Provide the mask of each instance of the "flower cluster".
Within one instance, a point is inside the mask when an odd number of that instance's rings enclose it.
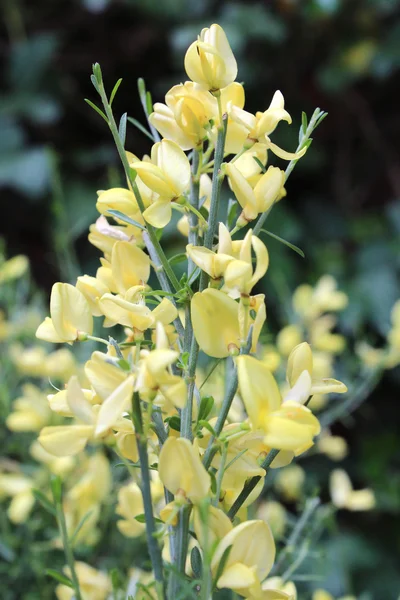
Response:
[[[248,519],[247,508],[261,493],[268,468],[284,467],[311,448],[322,428],[309,403],[312,397],[346,393],[346,385],[332,377],[332,357],[343,349],[343,337],[332,332],[336,322],[330,313],[343,309],[347,300],[330,276],[322,278],[314,289],[303,285],[294,294],[293,304],[297,319],[281,331],[273,349],[259,342],[266,319],[265,296],[256,289],[268,272],[269,251],[260,237],[263,223],[274,204],[286,195],[285,183],[296,162],[307,152],[310,134],[325,115],[317,109],[309,125],[302,123],[299,147],[292,153],[280,148],[270,139],[280,122],[292,123],[281,92],[275,91],[268,109],[252,114],[244,110],[245,88],[237,81],[237,63],[222,28],[215,24],[203,30],[187,51],[184,64],[189,80],[168,90],[164,103],[154,103],[141,85],[141,92],[153,144],[148,155],[140,158],[125,149],[126,119],[117,128],[111,106],[117,87],[108,99],[99,65],[94,66],[92,80],[105,109],[96,108],[109,124],[127,177],[127,186],[99,191],[96,206],[101,216],[90,228],[89,241],[102,252],[96,274],[79,276],[75,284],[56,282],[51,290],[50,315],[38,326],[36,337],[49,343],[100,343],[80,369],[65,348],[45,356],[43,349],[13,350],[20,369],[31,375],[52,376],[57,368],[65,387],[37,401],[35,388],[26,387],[8,419],[10,429],[39,431],[34,456],[67,481],[62,506],[69,532],[91,511],[79,535],[93,538],[100,508],[112,485],[107,457],[118,455],[128,469],[129,479],[118,488],[117,527],[125,537],[139,537],[146,532],[153,573],[136,575],[136,592],[146,586],[146,597],[175,598],[190,580],[200,580],[201,598],[210,598],[213,590],[227,588],[249,600],[294,599],[295,587],[275,577],[268,578],[275,561],[275,541],[267,521],[282,517],[279,503],[259,513],[257,519]],[[106,598],[110,582],[83,563],[74,563],[65,571],[77,598]],[[172,221],[187,240],[185,256],[187,272],[179,279],[160,242],[164,229]],[[33,482],[15,480],[12,516],[23,506],[27,515]],[[221,199],[221,186],[226,179],[233,200],[226,207]],[[290,162],[286,170],[268,164],[271,154]],[[98,338],[99,321],[117,337]],[[345,499],[334,501],[342,506],[355,506],[351,488]],[[59,599],[72,597],[68,586],[58,586]],[[205,373],[214,358],[217,368],[211,379]],[[282,361],[286,383],[276,368]],[[3,489],[13,485],[0,479]],[[334,488],[340,475],[334,474]]]

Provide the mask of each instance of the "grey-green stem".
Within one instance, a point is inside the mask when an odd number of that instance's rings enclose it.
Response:
[[[141,490],[143,501],[146,529],[146,534],[148,547],[155,578],[156,588],[158,598],[164,600],[166,599],[164,586],[162,557],[158,542],[154,535],[156,532],[150,484],[150,474],[147,450],[147,440],[144,433],[142,413],[141,408],[139,394],[134,392],[132,398],[132,407],[133,423],[136,431],[138,452],[139,456],[141,477]]]

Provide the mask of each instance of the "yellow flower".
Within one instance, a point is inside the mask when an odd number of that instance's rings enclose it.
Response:
[[[185,69],[188,76],[192,81],[211,91],[216,91],[226,87],[236,79],[237,73],[237,64],[224,31],[219,25],[214,24],[209,28],[203,29],[200,34],[199,39],[191,44],[186,53],[185,58]]]
[[[80,334],[92,334],[93,322],[92,315],[89,304],[83,294],[76,288],[70,284],[60,283],[53,284],[50,301],[50,319],[48,316],[41,324],[36,332],[36,337],[53,343],[70,342],[77,340]]]
[[[137,172],[144,184],[158,195],[158,198],[144,211],[143,215],[146,221],[155,227],[163,227],[168,224],[172,216],[171,201],[178,201],[189,188],[190,178],[190,164],[188,158],[177,144],[169,140],[164,140],[153,145],[151,155],[152,162],[142,161],[133,162],[130,166]]]
[[[145,532],[145,524],[140,522],[135,519],[136,516],[144,512],[142,494],[139,487],[136,483],[131,483],[120,488],[118,494],[118,504],[116,510],[116,514],[124,518],[121,520],[117,520],[117,527],[125,537],[137,537],[141,535]]]
[[[248,132],[248,136],[251,140],[264,142],[265,138],[268,140],[267,136],[273,132],[280,121],[283,120],[291,124],[292,120],[289,114],[284,108],[284,98],[281,92],[277,90],[274,95],[268,109],[264,112],[258,112],[254,115],[235,106],[231,106],[229,112],[232,119],[240,123]]]
[[[312,444],[313,437],[319,433],[320,429],[318,421],[307,408],[297,403],[288,401],[282,404],[279,389],[273,376],[263,363],[250,356],[240,356],[236,358],[238,371],[240,392],[254,430],[261,430],[265,433],[264,441],[267,446],[283,450],[291,450],[297,453],[301,452]]]
[[[303,403],[313,394],[342,393],[347,393],[347,387],[340,381],[331,378],[313,379],[313,357],[311,348],[308,343],[304,342],[295,347],[289,355],[287,367],[287,380],[291,388],[289,392],[285,397],[285,402],[292,401]]]
[[[105,217],[101,215],[94,224],[90,225],[89,230],[90,232],[88,238],[90,243],[99,249],[104,253],[105,257],[110,258],[112,249],[114,245],[117,241],[128,241],[133,240],[137,243],[142,242],[142,230],[139,228],[132,225],[110,225]],[[140,216],[140,220],[143,221],[143,220]]]
[[[102,312],[100,310],[98,306],[98,299],[102,296],[110,291],[108,287],[99,279],[97,277],[93,277],[86,275],[84,275],[77,278],[76,288],[84,295],[90,307],[93,316],[102,316]]]
[[[287,520],[286,510],[282,504],[276,501],[270,501],[266,502],[263,502],[258,506],[256,514],[258,518],[268,523],[275,539],[279,539],[283,537],[286,528]]]
[[[284,468],[277,473],[274,483],[275,488],[283,497],[287,502],[293,502],[299,499],[303,492],[303,487],[305,480],[305,472],[298,464],[293,464]]]
[[[99,213],[103,215],[107,213],[110,210],[117,210],[133,219],[141,224],[144,224],[134,193],[128,189],[122,188],[113,188],[108,190],[100,192],[97,201],[96,207]],[[104,224],[103,220],[100,224]]]
[[[156,329],[156,347],[153,351],[142,350],[139,363],[138,373],[135,385],[135,390],[139,392],[142,398],[147,401],[151,401],[155,399],[157,393],[159,392],[176,407],[181,408],[185,406],[187,398],[187,393],[186,384],[183,378],[171,372],[171,365],[175,363],[179,356],[179,352],[170,349],[167,337],[163,326],[161,322],[157,322]]]
[[[0,264],[0,285],[12,280],[17,279],[23,276],[29,267],[29,262],[27,257],[23,255],[17,255],[10,259]]]
[[[285,175],[283,171],[277,167],[270,166],[267,171],[260,178],[253,189],[248,181],[235,165],[235,163],[227,163],[225,167],[229,180],[230,185],[237,199],[243,210],[242,217],[239,218],[238,225],[244,225],[248,222],[253,220],[261,213],[266,211],[278,200],[285,194],[284,189]]]
[[[51,413],[46,397],[40,389],[31,384],[25,384],[22,389],[23,395],[14,401],[12,407],[12,411],[8,416],[6,420],[6,424],[9,429],[16,432],[39,431],[49,421]]]
[[[235,290],[241,295],[249,295],[256,284],[265,274],[268,268],[269,262],[269,257],[267,249],[264,243],[256,236],[252,234],[251,228],[240,245],[240,252],[238,258],[228,263],[226,267],[224,277],[225,285],[228,290]],[[253,248],[256,259],[255,269],[253,271],[252,256],[251,252]]]
[[[169,437],[162,447],[159,457],[159,462],[158,467],[160,479],[168,490],[175,495],[178,494],[183,495],[195,504],[208,496],[211,484],[209,475],[202,464],[197,450],[188,439]]]
[[[194,333],[197,341],[201,349],[210,356],[217,358],[227,357],[235,349],[239,350],[240,346],[240,337],[238,315],[238,306],[237,302],[219,290],[208,288],[202,292],[198,292],[193,296],[191,304],[191,314]]]
[[[364,511],[373,509],[375,506],[375,498],[374,493],[370,488],[354,491],[350,478],[344,470],[340,469],[336,469],[331,473],[330,482],[330,492],[333,504],[338,508],[343,508],[352,511]]]
[[[222,557],[227,549],[231,546],[229,554],[217,583],[217,588],[228,588],[243,596],[256,595],[261,592],[261,583],[273,566],[275,555],[275,545],[271,531],[268,525],[262,520],[251,520],[238,525],[225,535],[218,545],[212,559],[211,568],[214,576]]]
[[[193,523],[198,542],[203,550],[207,552],[207,549],[215,547],[218,542],[227,534],[232,530],[233,526],[228,516],[220,509],[211,505],[207,505],[206,507],[195,506],[193,513],[194,518]]]
[[[18,524],[26,521],[35,501],[32,491],[34,485],[34,481],[26,476],[14,473],[6,474],[0,474],[0,499],[9,496],[12,498],[11,502],[7,511],[8,516],[12,523]]]
[[[133,376],[128,376],[119,386],[115,388],[98,409],[87,400],[75,376],[71,378],[68,383],[66,400],[72,414],[80,423],[76,424],[44,427],[41,432],[38,439],[46,451],[57,456],[71,456],[83,450],[89,440],[102,437],[115,425],[124,412],[129,408],[133,389]]]
[[[106,574],[93,568],[86,563],[79,561],[75,561],[75,568],[83,600],[106,600],[106,599],[111,591],[111,582]],[[57,586],[56,591],[57,600],[73,600],[74,596],[74,590],[62,584]],[[71,575],[69,567],[65,567],[64,572],[69,578]]]
[[[149,120],[165,139],[173,140],[183,151],[198,147],[207,134],[206,129],[210,120],[218,113],[215,99],[209,94],[191,82],[173,86],[165,96],[166,104],[158,103],[154,104],[154,112],[150,115]]]
[[[320,436],[317,442],[316,447],[318,451],[324,454],[329,458],[334,461],[339,461],[343,460],[346,456],[348,452],[348,447],[347,443],[345,439],[339,436],[335,436],[325,433]]]
[[[136,245],[129,242],[119,241],[113,247],[111,257],[111,262],[112,276],[118,293],[123,294],[127,292],[131,287],[146,284],[150,275],[150,260],[148,255]]]

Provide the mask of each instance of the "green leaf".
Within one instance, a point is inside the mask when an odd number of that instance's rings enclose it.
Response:
[[[37,489],[33,489],[32,491],[33,495],[38,502],[51,514],[55,516],[56,516],[56,510],[54,505],[53,504],[47,497],[43,492]]]
[[[101,68],[99,63],[94,63],[92,68],[93,72],[93,74],[98,84],[100,85],[102,82],[103,81]]]
[[[256,157],[254,155],[253,158],[257,164],[260,168],[263,174],[264,173],[266,172],[266,169],[262,162]]]
[[[198,547],[196,546],[192,548],[190,559],[193,572],[196,578],[201,579],[202,577],[202,558]]]
[[[140,523],[141,523],[145,524],[146,522],[145,512],[140,514],[135,516],[134,519]],[[164,525],[164,523],[161,519],[154,517],[154,521],[156,524],[160,524]]]
[[[147,115],[150,115],[153,111],[153,105],[151,93],[148,90],[146,93],[146,107]]]
[[[119,136],[121,140],[123,146],[125,146],[126,138],[127,117],[127,113],[124,113],[121,117],[118,130]]]
[[[225,549],[225,550],[222,556],[217,569],[213,585],[213,588],[215,591],[217,583],[223,572],[226,564],[229,557],[230,552],[232,548],[232,544]]]
[[[303,110],[302,115],[302,125],[301,130],[303,134],[303,137],[306,133],[308,125],[307,116],[305,112]]]
[[[137,81],[139,96],[142,102],[145,101],[146,91],[145,82],[143,78],[138,78],[138,81]]]
[[[63,574],[55,570],[51,569],[45,569],[45,574],[51,577],[60,583],[73,589],[74,587],[72,581],[67,577]]]
[[[176,264],[178,264],[187,260],[187,256],[186,253],[179,253],[175,255],[168,259],[169,264],[172,266]]]
[[[128,361],[124,359],[119,359],[117,363],[118,366],[123,370],[129,372],[131,371],[131,367]]]
[[[263,229],[260,231],[268,235],[281,243],[285,245],[301,256],[303,258],[305,258],[305,255],[303,251],[298,247],[277,235],[267,230]]]
[[[230,198],[229,199],[227,213],[227,223],[228,229],[231,229],[236,219],[237,211],[237,203],[234,199]]]
[[[100,93],[99,87],[96,79],[94,75],[92,74],[90,77],[92,83],[97,92]]]
[[[116,94],[122,81],[122,78],[120,78],[116,83],[111,93],[109,102],[110,106],[111,107]]]
[[[155,141],[153,136],[139,121],[132,117],[128,116],[127,120],[131,123],[140,131],[145,135],[153,142]]]
[[[135,226],[144,231],[146,231],[146,228],[142,225],[128,216],[121,212],[117,210],[108,210],[107,213],[108,214],[122,221]]]
[[[214,404],[214,398],[211,396],[205,396],[201,398],[198,414],[198,420],[199,422],[206,419],[211,412],[213,408]]]
[[[107,117],[102,110],[98,107],[91,101],[89,99],[85,98],[85,102],[103,118],[108,125],[108,121]]]
[[[70,544],[73,546],[83,526],[93,512],[93,508],[84,515],[78,524],[70,539]]]
[[[52,492],[54,500],[55,505],[60,505],[62,501],[62,482],[61,478],[57,475],[52,475],[50,483]]]
[[[165,420],[168,422],[169,428],[179,432],[181,423],[180,417],[179,417],[175,415]]]
[[[325,118],[327,117],[328,113],[323,111],[321,111],[321,115],[318,119],[317,124],[316,122],[316,127],[320,125]]]
[[[206,429],[215,437],[217,437],[216,433],[214,429],[208,421],[204,420],[199,420],[198,422],[199,426],[200,426]]]

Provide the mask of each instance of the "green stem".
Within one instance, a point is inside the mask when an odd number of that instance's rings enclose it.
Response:
[[[304,146],[309,139],[312,133],[318,124],[318,120],[320,119],[322,113],[321,113],[320,109],[316,109],[313,114],[306,130],[300,137],[299,143],[296,152],[299,152]],[[253,234],[258,236],[268,216],[273,205],[267,211],[261,214],[253,230]],[[293,159],[288,165],[285,171],[285,182],[287,181],[295,166],[299,159]]]
[[[108,124],[110,129],[125,171],[126,176],[133,191],[141,213],[145,211],[145,207],[135,180],[132,176],[131,171],[124,147],[118,131],[114,116],[107,97],[102,79],[96,78],[99,93],[108,120]],[[147,223],[146,226],[151,244],[158,255],[160,261],[166,274],[176,292],[180,290],[180,285],[178,280],[162,249],[157,237],[155,228]],[[160,284],[162,285],[161,279]]]
[[[163,290],[172,294],[172,290],[168,279],[164,271],[162,262],[161,261],[159,255],[154,247],[151,243],[148,232],[143,232],[143,237],[151,259],[155,269],[158,279]],[[181,322],[179,316],[173,322],[178,334],[180,338],[179,343],[184,339],[185,331]],[[172,296],[171,300],[176,306],[175,300]]]
[[[219,500],[221,495],[221,490],[223,477],[226,463],[228,447],[228,442],[225,442],[222,447],[221,456],[221,460],[216,481],[216,489],[215,498],[213,504],[218,507]]]
[[[200,152],[196,150],[193,151],[192,170],[190,193],[190,205],[195,210],[188,213],[189,227],[188,243],[196,246],[198,243],[198,217],[195,211],[198,211],[199,207],[199,194],[200,186],[198,172],[200,157]],[[195,267],[193,262],[189,257],[188,264],[188,276],[190,276]]]
[[[234,398],[237,392],[238,386],[238,374],[235,364],[234,366],[234,372],[230,380],[229,385],[220,410],[214,429],[216,436],[211,436],[204,456],[203,463],[206,469],[208,469],[218,449],[214,444],[215,439],[219,436],[222,431]],[[248,354],[251,348],[252,342],[253,326],[251,326],[249,331],[246,345],[240,349],[240,354]]]
[[[141,490],[143,501],[146,526],[146,534],[148,547],[154,573],[158,598],[161,600],[166,598],[164,588],[162,558],[160,549],[157,540],[154,535],[156,533],[150,484],[150,474],[147,450],[147,440],[144,435],[142,414],[139,395],[136,391],[132,398],[132,406],[133,422],[136,432],[141,475]]]
[[[180,586],[185,576],[185,570],[188,547],[190,512],[191,514],[191,505],[186,505],[180,509],[179,513],[178,522],[175,532],[175,558],[174,565],[176,570],[172,571],[171,572],[168,589],[168,598],[174,600],[179,594]]]
[[[211,436],[204,456],[203,463],[207,470],[210,466],[212,461],[218,449],[214,444],[215,439],[219,436],[223,428],[231,406],[233,400],[236,394],[238,386],[238,376],[236,367],[234,367],[234,372],[231,378],[214,428],[216,436]]]
[[[222,119],[222,125],[218,132],[217,142],[215,152],[213,172],[211,196],[210,209],[208,221],[208,227],[204,236],[204,246],[209,249],[212,249],[215,234],[217,226],[219,209],[220,193],[223,177],[221,173],[221,166],[223,161],[226,136],[228,119],[227,115],[225,114]],[[207,284],[208,275],[202,270],[200,282],[200,291],[204,290]]]
[[[58,499],[54,496],[56,511],[56,516],[64,550],[66,561],[70,571],[70,576],[75,592],[76,600],[82,600],[79,582],[75,568],[75,561],[73,551],[70,542],[61,498]]]
[[[246,482],[241,492],[233,504],[228,512],[228,516],[232,521],[235,516],[245,501],[261,479],[261,476],[255,476]],[[280,451],[276,449],[272,449],[268,454],[260,466],[267,471],[273,461],[279,452]]]

